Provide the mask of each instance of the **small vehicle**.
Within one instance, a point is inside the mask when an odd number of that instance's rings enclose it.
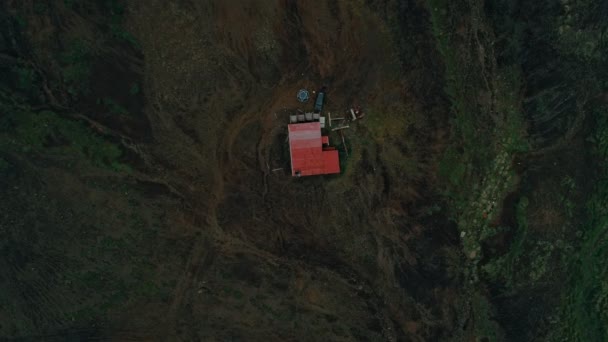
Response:
[[[315,99],[314,112],[317,113],[321,113],[323,109],[324,100],[325,100],[326,91],[326,87],[322,87],[317,94],[316,101]]]

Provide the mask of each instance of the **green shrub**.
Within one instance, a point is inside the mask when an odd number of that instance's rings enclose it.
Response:
[[[140,90],[140,88],[138,84],[137,83],[133,83],[130,88],[130,93],[131,95],[135,95],[139,94]]]

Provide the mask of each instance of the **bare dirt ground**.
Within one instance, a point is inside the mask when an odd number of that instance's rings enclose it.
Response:
[[[62,223],[60,209],[79,211],[56,245],[65,246],[68,239],[76,239],[71,249],[57,251],[57,264],[45,264],[58,282],[48,285],[44,276],[30,282],[46,304],[33,311],[22,309],[20,319],[1,327],[2,336],[44,336],[48,338],[106,338],[112,340],[216,341],[233,340],[296,341],[406,340],[417,341],[448,339],[456,325],[456,309],[459,304],[459,249],[456,229],[436,210],[442,206],[434,189],[436,161],[445,141],[447,104],[439,94],[441,74],[429,34],[413,23],[425,19],[425,9],[417,1],[152,1],[129,1],[125,14],[125,28],[137,39],[139,52],[114,55],[117,60],[98,83],[138,83],[142,94],[121,101],[135,115],[126,120],[96,114],[98,109],[81,107],[83,114],[128,139],[127,157],[134,170],[130,175],[74,174],[61,166],[40,166],[44,192],[60,200],[43,216],[50,226]],[[354,103],[363,105],[368,116],[345,133],[351,152],[340,176],[295,179],[271,169],[285,167],[286,109],[298,107],[294,94],[301,88],[315,89],[329,86],[326,110],[341,113]],[[72,281],[90,282],[70,286],[68,272],[80,274]],[[65,265],[66,259],[78,264],[82,254],[90,255],[83,264]],[[94,233],[81,233],[88,225],[97,225]],[[21,267],[11,280],[24,276]],[[32,295],[24,292],[15,296],[27,299]],[[95,277],[83,271],[95,267]],[[85,20],[73,13],[72,21]],[[126,64],[128,72],[114,66]],[[25,303],[40,303],[35,297]]]

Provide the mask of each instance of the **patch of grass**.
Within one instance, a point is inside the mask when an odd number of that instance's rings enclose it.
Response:
[[[39,15],[46,13],[49,9],[49,7],[47,3],[45,2],[39,1],[41,2],[35,2],[33,8],[35,13]]]
[[[92,70],[92,58],[94,54],[89,43],[81,39],[77,39],[70,42],[67,46],[66,50],[59,55],[59,60],[62,66],[62,77],[67,89],[68,93],[74,97],[88,94],[90,90],[90,81]]]
[[[511,165],[516,153],[524,152],[527,148],[525,120],[520,109],[520,96],[521,78],[518,66],[488,68],[487,58],[484,62],[475,56],[479,52],[491,60],[494,48],[490,40],[481,39],[475,43],[462,39],[463,34],[478,36],[486,36],[484,17],[480,15],[483,5],[480,1],[454,2],[443,0],[426,0],[427,8],[430,15],[431,30],[435,39],[435,45],[444,65],[444,91],[451,103],[450,120],[451,127],[450,146],[444,151],[439,164],[439,173],[448,207],[448,216],[458,224],[462,239],[462,247],[468,261],[464,273],[473,311],[475,335],[479,340],[500,341],[505,339],[503,330],[494,318],[494,310],[492,303],[471,286],[480,280],[480,261],[483,257],[481,245],[484,240],[507,227],[494,228],[490,223],[499,215],[501,203],[518,181]],[[496,279],[502,279],[514,265],[512,260],[505,256],[484,265],[481,273]],[[521,218],[525,217],[527,203],[524,199],[520,204]],[[522,222],[523,230],[527,223]]]
[[[568,288],[563,299],[560,329],[553,336],[554,340],[589,341],[602,341],[608,337],[608,195],[608,141],[608,110],[603,109],[596,114],[597,121],[594,139],[595,143],[593,153],[599,169],[598,181],[592,194],[586,205],[587,218],[582,227],[583,231],[583,238],[578,252],[570,258],[569,266],[571,277],[568,282]],[[566,181],[566,186],[571,183]]]
[[[388,108],[384,108],[381,110],[372,108],[367,111],[365,119],[364,117],[365,126],[369,131],[372,138],[377,142],[381,144],[388,140],[410,138],[405,135],[405,133],[408,127],[418,124],[424,119],[414,111],[410,111],[401,106],[395,105]]]
[[[16,84],[16,88],[23,91],[32,91],[37,80],[37,76],[35,72],[32,68],[25,67],[19,66],[15,66],[12,70],[15,76]]]
[[[140,282],[138,282],[138,286],[136,287],[135,294],[142,297],[151,298],[159,298],[161,295],[161,289],[153,282],[149,280],[144,280]]]
[[[125,10],[125,6],[123,2],[118,0],[105,0],[103,4],[104,10],[109,19],[109,25],[110,31],[113,37],[117,39],[128,43],[132,46],[138,49],[140,48],[139,42],[136,39],[130,32],[126,31],[123,25],[124,16]]]
[[[243,300],[245,296],[240,290],[232,288],[226,286],[226,287],[223,288],[223,293],[228,296],[233,298],[239,301]]]
[[[482,66],[478,60],[469,56],[470,50],[480,49],[477,45],[466,45],[456,34],[457,26],[462,24],[462,17],[468,18],[469,30],[478,30],[483,18],[479,18],[464,5],[443,0],[427,0],[427,6],[431,19],[432,31],[435,37],[436,45],[444,63],[445,83],[444,90],[451,102],[452,128],[450,143],[440,160],[439,175],[444,187],[444,194],[449,204],[449,215],[459,226],[463,234],[463,248],[470,258],[478,260],[482,257],[480,244],[484,237],[492,233],[488,223],[497,215],[496,211],[501,201],[515,184],[516,175],[510,168],[515,154],[527,150],[524,119],[519,108],[521,101],[519,97],[521,82],[518,66],[500,68],[491,72]],[[489,54],[493,47],[488,44],[485,51]]]
[[[134,47],[139,49],[140,47],[139,43],[135,37],[134,35],[124,29],[117,19],[113,19],[111,23],[111,31],[114,37],[118,38],[120,40],[124,41],[128,43]]]
[[[18,15],[18,14],[13,17],[17,23],[19,27],[19,28],[23,30],[27,28],[28,24],[26,18],[21,15]]]
[[[98,99],[97,102],[98,104],[102,104],[106,106],[111,114],[120,115],[126,115],[126,116],[130,115],[129,111],[111,98],[104,98],[102,99]]]
[[[477,341],[484,341],[484,340],[496,342],[506,340],[504,333],[500,326],[494,318],[495,316],[494,309],[490,302],[483,296],[478,293],[474,293],[472,301],[472,307],[475,319],[475,336],[477,337]]]
[[[520,289],[528,287],[532,287],[545,277],[547,276],[552,267],[558,267],[560,266],[551,264],[552,257],[557,253],[562,257],[566,254],[568,249],[566,244],[561,240],[547,240],[537,237],[530,236],[529,225],[527,218],[528,212],[529,201],[527,197],[523,196],[518,202],[516,206],[516,212],[517,230],[507,253],[501,257],[493,259],[486,263],[483,267],[485,274],[494,282],[502,283],[506,285],[507,293]]]
[[[388,143],[381,146],[383,163],[386,165],[388,170],[395,178],[408,179],[419,179],[424,176],[423,174],[423,170],[419,161],[413,153],[407,153],[395,143]],[[413,146],[411,150],[415,149],[417,147]]]
[[[498,72],[496,79],[497,93],[501,95],[496,97],[496,112],[503,113],[504,121],[500,127],[504,133],[501,138],[501,143],[506,151],[511,154],[524,153],[530,151],[530,143],[527,137],[527,125],[523,116],[521,106],[520,89],[523,77],[519,65],[503,66]]]
[[[10,166],[10,163],[4,159],[5,158],[0,157],[0,172],[3,172],[8,170]]]
[[[527,197],[523,196],[518,202],[516,206],[516,210],[517,234],[515,239],[510,250],[511,254],[512,261],[524,253],[524,243],[527,237],[528,231],[527,211],[529,204],[529,200]]]
[[[64,4],[66,7],[71,9],[75,7],[75,6],[78,1],[79,0],[63,0]]]
[[[105,312],[110,309],[123,306],[129,299],[129,295],[123,283],[121,283],[119,287],[112,292],[100,306],[102,312]]]
[[[552,323],[555,328],[551,330],[548,340],[555,341],[603,341],[608,335],[608,249],[608,181],[598,181],[586,205],[586,219],[575,220],[574,209],[575,205],[568,195],[578,187],[573,178],[566,176],[560,182],[560,193],[558,201],[569,220],[574,220],[583,234],[579,246],[575,241],[547,240],[530,235],[527,218],[529,201],[526,197],[522,197],[516,207],[516,218],[518,225],[518,230],[507,254],[487,263],[483,267],[486,275],[493,281],[507,285],[505,294],[516,293],[517,290],[535,288],[539,282],[544,282],[551,277],[551,269],[565,267],[569,278],[559,283],[563,283],[560,308],[552,316]],[[608,179],[608,121],[605,114],[598,114],[597,131],[592,140],[594,144],[593,154],[599,169],[598,179]]]
[[[74,275],[73,282],[77,284],[83,285],[85,288],[97,291],[101,291],[104,289],[105,285],[104,277],[101,273],[93,271],[84,271]]]
[[[125,248],[126,244],[123,240],[114,238],[107,236],[100,241],[100,248],[105,251],[118,251]]]
[[[446,80],[444,90],[449,98],[452,105],[451,111],[454,116],[451,123],[453,127],[452,136],[452,144],[445,152],[440,162],[440,176],[447,181],[447,196],[458,202],[466,200],[462,198],[455,198],[462,192],[460,188],[467,185],[465,175],[470,174],[467,170],[474,162],[474,156],[480,157],[487,154],[483,150],[489,146],[480,141],[482,137],[476,132],[475,123],[480,114],[475,106],[475,96],[469,92],[475,91],[476,85],[470,86],[471,80],[466,77],[466,72],[460,62],[458,54],[463,50],[453,40],[453,18],[449,15],[450,8],[454,6],[444,0],[427,0],[427,6],[430,13],[432,31],[435,37],[437,49],[441,55],[445,68]]]
[[[0,148],[30,152],[61,154],[84,158],[97,167],[107,168],[117,171],[128,171],[128,167],[119,162],[122,152],[118,146],[108,142],[91,131],[81,123],[63,118],[51,111],[34,112],[26,106],[18,107],[11,104],[0,96],[0,108],[8,114],[0,118]]]
[[[459,187],[463,183],[466,172],[467,165],[463,162],[460,154],[456,150],[454,146],[450,146],[445,151],[439,165],[439,174],[441,178],[447,179],[450,184],[454,187]]]
[[[274,319],[280,319],[282,315],[281,312],[278,311],[274,309],[269,305],[258,298],[251,298],[250,300],[251,304],[266,314]]]

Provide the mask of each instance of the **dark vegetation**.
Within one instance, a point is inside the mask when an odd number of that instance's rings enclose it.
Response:
[[[524,84],[522,91],[522,108],[528,123],[531,160],[522,176],[521,191],[514,202],[517,230],[507,253],[486,266],[499,289],[495,291],[504,316],[524,315],[522,320],[504,324],[508,336],[514,339],[535,339],[597,341],[606,340],[605,291],[604,287],[606,255],[605,225],[601,223],[605,206],[602,181],[605,164],[601,137],[605,135],[606,104],[604,97],[608,69],[606,32],[608,26],[604,19],[608,12],[606,3],[590,1],[554,3],[548,2],[528,2],[517,4],[507,1],[491,1],[486,3],[486,10],[494,25],[501,54],[499,63],[521,65]],[[529,295],[535,298],[535,310],[530,310]]]
[[[607,50],[608,6],[601,1],[428,0],[424,1],[241,1],[238,6],[229,1],[40,1],[0,1],[0,340],[215,340],[566,341],[605,341],[608,337],[608,135]],[[341,176],[292,179],[288,175],[285,123],[299,87],[317,88],[322,83],[330,86],[325,109],[335,113],[359,102],[367,115],[345,132],[345,145],[337,135],[330,138],[340,150]]]

